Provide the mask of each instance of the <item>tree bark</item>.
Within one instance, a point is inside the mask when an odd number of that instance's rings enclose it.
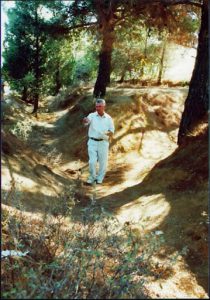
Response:
[[[40,77],[40,67],[39,63],[40,55],[39,36],[38,19],[38,6],[35,4],[36,5],[35,10],[35,33],[36,37],[35,44],[35,82],[34,101],[34,106],[32,114],[35,114],[36,117],[39,105],[39,95]]]
[[[163,46],[161,56],[159,68],[158,78],[157,81],[157,85],[161,85],[162,81],[162,78],[164,66],[164,61],[166,48],[167,42],[167,32],[164,36],[163,42]]]
[[[143,78],[144,74],[145,66],[144,68],[145,63],[146,62],[144,62],[147,57],[147,49],[148,39],[150,35],[150,29],[149,27],[146,31],[146,34],[144,47],[143,62],[141,66],[140,72],[140,76]]]
[[[119,81],[119,83],[123,83],[124,81],[125,75],[127,70],[126,69],[126,68],[122,70],[121,77]]]
[[[99,63],[98,74],[94,89],[94,93],[93,93],[96,98],[99,97],[104,97],[106,93],[106,88],[110,82],[111,66],[111,57],[113,48],[114,38],[115,40],[114,30],[112,26],[108,26],[104,25],[104,28],[102,33],[103,37],[102,45],[99,57]]]
[[[201,25],[199,34],[198,43],[198,47],[195,65],[190,83],[188,95],[186,99],[184,109],[181,120],[179,129],[178,138],[178,145],[181,145],[184,141],[188,133],[190,133],[197,124],[202,121],[203,117],[207,114],[208,108],[208,0],[203,0],[202,10]]]
[[[102,37],[102,43],[100,52],[99,57],[99,61],[98,74],[93,93],[94,97],[104,97],[106,93],[106,88],[110,82],[111,66],[111,59],[114,41],[115,41],[115,35],[114,28],[116,23],[115,14],[117,7],[117,2],[110,0],[105,1],[103,0],[94,0],[94,4],[97,12],[99,28],[98,29]]]
[[[54,95],[57,95],[59,92],[61,87],[60,72],[60,67],[58,63],[57,68],[57,69],[55,73],[55,91]]]
[[[22,91],[22,95],[21,99],[25,102],[27,102],[28,93],[27,88],[28,87],[24,86]]]
[[[34,106],[32,114],[38,115],[37,114],[38,109],[39,105],[39,79],[40,81],[39,74],[39,67],[38,62],[39,64],[38,60],[39,52],[37,48],[36,59],[35,76],[35,83],[34,100]]]

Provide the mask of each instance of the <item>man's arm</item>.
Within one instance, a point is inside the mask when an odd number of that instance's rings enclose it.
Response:
[[[90,122],[90,120],[86,117],[84,118],[83,119],[83,123],[84,125],[88,125]]]
[[[104,131],[103,138],[108,141],[109,140],[111,140],[113,136],[113,132],[110,130],[109,130],[105,132]]]
[[[89,123],[89,121],[87,117],[86,117],[84,118],[83,118],[82,122],[85,124]]]
[[[111,138],[113,137],[113,132],[109,130],[106,132],[106,135],[110,136],[108,137]]]
[[[110,137],[108,138],[112,138],[114,133],[115,129],[114,123],[112,118],[111,117],[110,122],[109,129],[106,134]]]

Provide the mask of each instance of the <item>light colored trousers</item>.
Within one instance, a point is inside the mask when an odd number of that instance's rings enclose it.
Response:
[[[88,147],[89,163],[89,167],[90,179],[93,180],[97,179],[98,180],[103,181],[106,171],[108,163],[108,156],[109,146],[109,142],[104,140],[105,141],[95,141],[91,139],[89,139],[88,142]],[[99,164],[99,169],[97,177],[96,176],[96,170],[97,160]]]

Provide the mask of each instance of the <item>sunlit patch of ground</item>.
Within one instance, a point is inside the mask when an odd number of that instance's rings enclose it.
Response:
[[[163,278],[158,280],[155,278],[150,278],[149,283],[146,285],[151,292],[150,297],[154,299],[195,299],[195,298],[202,299],[207,299],[209,298],[197,281],[197,280],[193,273],[189,271],[186,263],[181,256],[176,253],[172,254],[178,256],[175,266],[170,261],[170,255],[168,255],[168,258],[162,262],[163,266],[169,265],[171,269],[170,270],[169,274],[163,270],[160,267],[160,274]],[[158,260],[160,264],[160,260],[158,259]]]
[[[137,199],[131,203],[126,204],[121,206],[117,213],[118,218],[120,222],[125,223],[126,221],[135,222],[139,223],[140,229],[147,230],[147,231],[152,230],[159,226],[168,214],[170,210],[170,206],[163,194],[155,195],[145,197],[143,196]]]

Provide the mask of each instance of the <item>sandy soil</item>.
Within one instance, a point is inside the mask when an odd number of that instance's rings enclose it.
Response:
[[[77,183],[77,196],[80,201],[75,207],[73,212],[76,220],[80,218],[81,209],[89,202],[94,201],[96,205],[101,205],[115,214],[121,223],[129,222],[136,233],[141,235],[150,232],[164,237],[164,251],[154,258],[163,266],[170,266],[170,272],[165,274],[162,278],[152,278],[148,279],[147,287],[151,298],[208,298],[208,247],[207,242],[208,224],[207,220],[208,204],[208,194],[206,170],[207,166],[207,139],[201,138],[183,148],[177,148],[176,139],[180,117],[187,89],[183,88],[159,89],[152,88],[148,89],[109,89],[107,99],[107,110],[115,120],[116,132],[110,146],[109,166],[103,185],[86,186],[85,182],[88,175],[88,170],[86,144],[86,130],[81,123],[82,117],[93,109],[91,94],[91,90],[86,92],[86,96],[77,98],[64,109],[48,112],[44,110],[37,119],[31,118],[33,131],[29,134],[30,143],[23,144],[6,133],[2,161],[2,187],[3,193],[8,195],[13,183],[16,187],[20,201],[26,211],[39,214],[46,207],[57,201],[64,186]],[[13,200],[15,195],[10,195],[4,205],[11,206],[19,206]],[[5,129],[10,126],[11,119],[5,122]],[[199,157],[195,159],[195,152],[199,151]],[[171,264],[172,257],[176,257],[175,263]]]

